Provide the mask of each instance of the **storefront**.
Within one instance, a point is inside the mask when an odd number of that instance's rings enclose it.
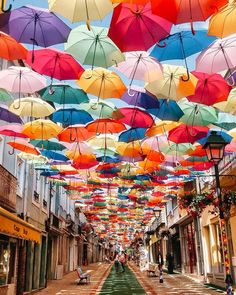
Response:
[[[19,249],[24,240],[32,241],[38,244],[41,242],[41,232],[33,226],[4,209],[0,206],[0,294],[14,294],[16,289],[16,283],[21,285],[21,281],[18,278],[18,273],[20,270],[21,265],[18,260],[19,254]]]

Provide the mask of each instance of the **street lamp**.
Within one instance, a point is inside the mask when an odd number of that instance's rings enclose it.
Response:
[[[203,147],[205,149],[208,160],[214,164],[216,184],[216,190],[217,196],[219,203],[219,208],[220,224],[222,244],[224,247],[223,253],[225,270],[226,276],[225,283],[226,281],[226,288],[227,294],[233,294],[232,287],[232,278],[230,274],[229,259],[228,248],[228,244],[226,228],[224,216],[224,212],[222,208],[222,203],[223,201],[221,191],[219,172],[218,164],[224,157],[225,146],[229,143],[225,141],[222,135],[221,135],[215,131],[211,131],[210,135],[208,137],[206,142]]]

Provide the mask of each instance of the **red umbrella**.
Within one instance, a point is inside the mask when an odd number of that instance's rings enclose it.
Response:
[[[183,124],[169,131],[168,140],[172,141],[176,143],[193,143],[198,140],[202,138],[207,136],[209,129],[208,127],[202,126],[192,126]]]
[[[140,9],[140,5],[135,12],[131,7],[130,4],[121,4],[117,6],[114,10],[110,27],[108,35],[116,44],[123,52],[132,51],[142,50],[146,51],[153,45],[168,35],[169,35],[171,29],[172,23],[156,15],[153,15],[151,9],[151,5],[152,4],[148,3]]]
[[[71,80],[79,79],[82,74],[84,70],[80,64],[69,54],[55,49],[49,49],[41,49],[34,52],[34,62],[32,62],[32,56],[33,52],[31,51],[29,52],[26,60],[27,64],[31,66],[33,70],[41,74],[48,75],[51,79],[55,78],[59,80],[68,80],[73,79]]]
[[[224,101],[227,100],[231,88],[223,78],[220,74],[210,74],[199,72],[197,72],[193,71],[192,74],[198,78],[197,86],[196,87],[195,94],[187,97],[189,101],[194,102],[195,102],[207,105],[212,105],[218,102]]]
[[[151,0],[153,13],[158,15],[170,21],[175,24],[179,24],[183,23],[190,22],[193,33],[194,33],[193,28],[193,21],[204,21],[211,15],[217,11],[221,7],[228,3],[228,0],[183,0]]]
[[[85,141],[95,135],[95,133],[92,133],[88,131],[85,127],[77,125],[73,125],[75,126],[70,126],[66,128],[59,134],[58,133],[58,138],[60,141],[72,143],[75,142]]]
[[[119,119],[119,121],[132,127],[133,128],[147,128],[151,127],[154,123],[154,121],[151,115],[144,111],[137,108],[133,108],[125,107],[124,108],[120,108],[119,111],[123,116],[123,117]]]
[[[119,133],[122,131],[126,130],[126,129],[125,125],[120,122],[116,120],[108,119],[98,119],[88,124],[86,128],[89,132],[93,132],[101,134],[108,134]]]
[[[16,125],[10,124],[12,125],[5,125],[0,127],[0,134],[7,136],[17,137],[24,138],[28,138],[28,136],[24,134],[22,134],[23,126],[21,125]]]
[[[215,164],[210,162],[204,162],[206,163],[202,163],[194,165],[193,169],[197,171],[201,171],[208,170]]]

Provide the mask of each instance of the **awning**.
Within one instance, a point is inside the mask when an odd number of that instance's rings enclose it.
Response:
[[[41,243],[41,231],[36,228],[32,225],[25,221],[19,218],[1,207],[0,208],[0,233],[2,233],[10,235],[19,238],[33,241],[37,243]]]

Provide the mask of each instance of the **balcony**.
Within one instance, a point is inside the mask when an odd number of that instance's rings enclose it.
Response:
[[[16,210],[16,199],[17,183],[17,179],[7,170],[1,165],[0,166],[0,206],[12,212],[15,212]]]

